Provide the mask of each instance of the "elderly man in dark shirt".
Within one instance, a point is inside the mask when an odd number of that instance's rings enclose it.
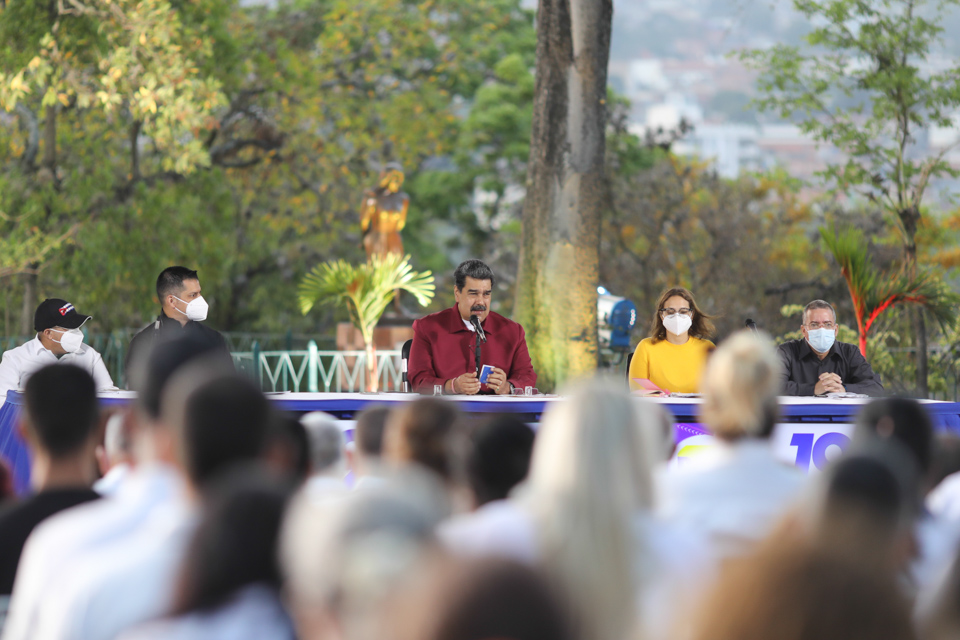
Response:
[[[879,376],[874,373],[857,346],[835,341],[838,330],[835,310],[830,304],[822,300],[815,300],[804,307],[802,326],[803,338],[779,344],[778,353],[783,364],[782,391],[784,395],[807,396],[846,392],[876,396],[885,395]]]

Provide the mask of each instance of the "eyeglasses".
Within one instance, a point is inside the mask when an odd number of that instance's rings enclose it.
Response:
[[[692,316],[693,311],[689,308],[682,308],[678,309],[670,308],[661,308],[659,311],[662,317],[678,314],[688,316]]]
[[[807,328],[812,330],[825,329],[834,329],[836,326],[834,322],[827,321],[822,323],[818,322],[811,322],[807,324]]]

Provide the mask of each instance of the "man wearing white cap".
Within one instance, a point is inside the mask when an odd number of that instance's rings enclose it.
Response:
[[[91,316],[79,314],[71,303],[61,299],[46,299],[38,307],[35,313],[34,326],[37,334],[35,338],[20,346],[4,352],[0,366],[0,398],[5,400],[7,391],[23,389],[29,377],[38,370],[50,364],[71,364],[86,370],[93,378],[98,391],[116,388],[99,352],[83,342],[84,336],[80,328]]]

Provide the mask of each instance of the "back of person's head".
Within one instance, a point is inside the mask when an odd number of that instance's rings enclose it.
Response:
[[[577,386],[565,401],[549,406],[538,432],[533,453],[525,501],[533,512],[542,550],[542,564],[567,600],[576,607],[577,638],[593,640],[614,640],[625,636],[635,617],[634,578],[641,546],[636,539],[636,517],[652,506],[651,454],[646,449],[645,429],[660,429],[658,418],[617,385],[598,379]]]
[[[205,361],[195,363],[179,372],[167,387],[162,400],[162,418],[172,425],[179,436],[180,460],[189,479],[194,486],[201,487],[211,478],[235,464],[254,460],[263,454],[270,422],[272,418],[270,405],[254,381],[234,372],[227,373]]]
[[[476,507],[492,501],[505,499],[513,488],[525,479],[529,468],[535,435],[531,428],[514,416],[502,415],[493,418],[481,424],[472,432],[469,451],[467,455],[466,469],[468,483],[474,495]]]
[[[542,575],[530,567],[500,559],[438,563],[421,588],[413,590],[400,608],[398,640],[483,640],[495,638],[508,638],[512,640],[572,640],[573,635],[565,608]]]
[[[24,395],[24,423],[32,444],[54,459],[67,457],[80,452],[88,445],[92,444],[92,437],[98,425],[99,409],[95,383],[89,373],[74,365],[56,364],[42,368],[31,376],[26,383]]]
[[[169,339],[158,338],[153,344],[151,349],[135,362],[131,363],[131,388],[138,392],[138,405],[148,418],[155,420],[160,416],[161,397],[167,384],[177,371],[188,363],[201,358],[208,360],[214,359],[229,367],[233,367],[230,355],[221,349],[220,345],[204,334],[194,332],[187,335]]]
[[[766,337],[759,337],[752,332],[740,331],[720,344],[708,360],[700,388],[704,397],[701,412],[702,418],[714,435],[729,441],[745,437],[769,437],[776,423],[778,412],[778,399],[782,366],[772,342]]]
[[[159,274],[156,284],[156,291],[158,299],[162,304],[165,297],[170,294],[177,295],[184,289],[184,280],[198,280],[198,272],[182,266],[172,266],[165,269]]]
[[[770,538],[751,556],[728,564],[693,618],[693,630],[688,635],[695,640],[910,640],[914,637],[910,617],[910,609],[898,585],[895,572],[884,566],[876,565],[801,541],[788,541]]]
[[[822,487],[820,512],[815,516],[814,533],[820,544],[849,557],[859,557],[865,562],[884,563],[896,570],[906,569],[912,554],[912,522],[918,506],[915,499],[916,476],[913,463],[899,450],[880,446],[870,451],[850,451],[824,471],[819,481]]]
[[[436,473],[447,482],[454,482],[458,475],[456,465],[459,430],[459,413],[453,402],[432,398],[422,398],[409,403],[390,417],[384,437],[387,457],[398,463],[416,463]]]
[[[356,418],[356,423],[354,433],[354,441],[358,452],[364,457],[379,457],[382,453],[385,426],[391,410],[384,406],[375,406],[363,410]]]
[[[431,545],[435,521],[404,491],[388,485],[346,494],[328,494],[318,500],[308,492],[300,492],[288,509],[281,534],[281,563],[287,583],[291,606],[298,625],[298,637],[308,640],[327,636],[321,631],[334,620],[334,626],[341,637],[356,637],[356,627],[360,626],[369,632],[381,610],[384,599],[404,585],[405,581],[416,575],[423,557]],[[368,633],[361,637],[378,637],[377,633]]]
[[[300,420],[307,431],[311,454],[312,474],[318,474],[329,473],[342,474],[344,462],[344,437],[336,419],[333,415],[320,411],[316,411],[302,415]]]
[[[193,536],[182,563],[174,608],[176,614],[213,609],[223,604],[234,594],[245,586],[259,584],[279,590],[281,585],[278,551],[279,532],[291,485],[266,472],[257,464],[238,466],[217,476],[204,491],[202,520]]]
[[[306,429],[300,420],[286,413],[275,412],[268,431],[267,442],[265,448],[265,461],[268,466],[297,484],[306,481],[311,472],[311,452],[309,438]]]
[[[911,399],[891,397],[873,400],[864,407],[857,416],[855,439],[861,442],[876,438],[885,441],[898,443],[910,453],[922,476],[927,476],[931,469],[933,453],[933,428],[929,416],[920,403]]]

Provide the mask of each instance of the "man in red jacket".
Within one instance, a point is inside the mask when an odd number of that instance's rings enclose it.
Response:
[[[456,306],[430,315],[413,322],[414,336],[408,364],[408,376],[415,392],[432,393],[435,385],[442,385],[444,394],[510,394],[512,389],[536,385],[536,374],[532,366],[525,340],[524,330],[520,325],[490,310],[491,296],[495,278],[491,269],[480,260],[467,260],[459,265],[454,274]],[[477,316],[487,340],[481,343],[481,365],[491,365],[493,369],[484,385],[480,382],[475,353],[477,338],[476,331],[470,320],[471,315]]]

